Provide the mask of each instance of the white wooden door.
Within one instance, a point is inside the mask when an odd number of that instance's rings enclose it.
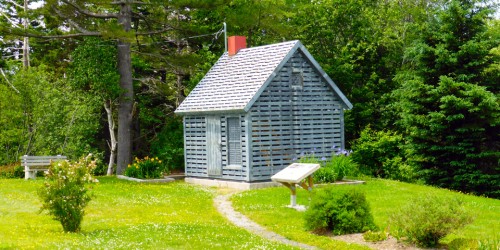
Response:
[[[221,125],[219,116],[207,116],[207,158],[208,168],[207,172],[209,176],[221,176],[222,174],[221,146]]]

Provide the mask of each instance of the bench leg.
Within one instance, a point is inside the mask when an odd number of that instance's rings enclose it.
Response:
[[[35,170],[31,170],[29,167],[25,166],[25,180],[31,179],[35,179],[36,177],[37,171]]]
[[[25,166],[25,171],[24,169],[25,175],[25,180],[28,180],[29,178],[29,171],[30,173],[29,167]]]

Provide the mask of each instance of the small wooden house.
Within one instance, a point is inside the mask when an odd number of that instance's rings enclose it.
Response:
[[[185,172],[187,177],[204,178],[250,182],[267,181],[273,175],[306,154],[314,154],[317,158],[331,157],[332,148],[344,148],[344,110],[352,108],[352,104],[323,70],[300,41],[292,41],[258,47],[246,48],[245,37],[230,37],[228,52],[223,54],[215,64],[175,111],[184,118]]]

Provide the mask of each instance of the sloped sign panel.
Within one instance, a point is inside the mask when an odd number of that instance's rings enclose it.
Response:
[[[320,168],[319,164],[294,163],[293,163],[279,172],[272,176],[271,179],[276,182],[285,183],[293,183],[297,184]]]

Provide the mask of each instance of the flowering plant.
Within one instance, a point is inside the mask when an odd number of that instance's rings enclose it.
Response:
[[[48,210],[49,214],[56,220],[60,221],[65,232],[78,232],[80,229],[81,221],[83,220],[84,210],[91,198],[85,185],[87,183],[98,182],[90,175],[96,166],[95,160],[92,160],[92,154],[76,162],[64,161],[53,162],[49,169],[44,186],[39,190],[38,194],[42,201],[42,205],[41,210]]]
[[[313,177],[315,182],[322,183],[329,183],[342,180],[346,175],[354,174],[357,170],[358,167],[356,163],[349,157],[352,152],[353,151],[337,148],[332,147],[333,154],[330,160],[323,156],[320,160],[314,155],[314,151],[311,151],[311,154],[307,154],[301,153],[301,157],[299,160],[300,163],[318,163],[322,166],[319,170],[314,173]]]
[[[147,156],[142,159],[135,157],[134,162],[128,166],[125,171],[124,175],[135,178],[145,179],[149,179],[160,178],[169,173],[168,169],[158,157],[149,157]]]

